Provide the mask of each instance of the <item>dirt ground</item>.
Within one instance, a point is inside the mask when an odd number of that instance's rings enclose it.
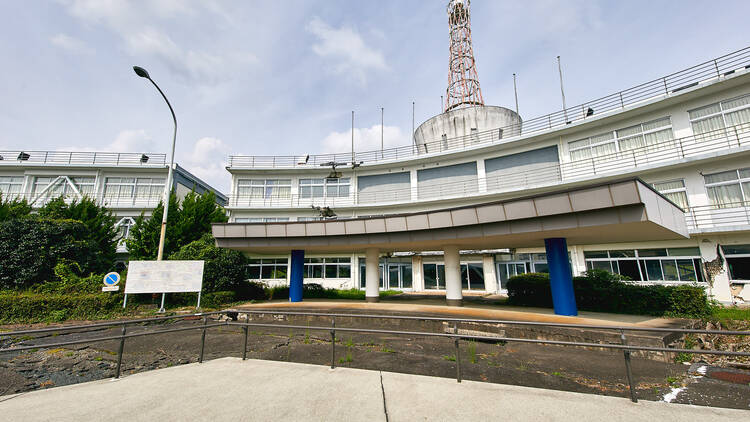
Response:
[[[629,397],[624,361],[622,352],[522,343],[460,341],[461,379],[625,397]],[[0,336],[0,349],[18,345],[39,345],[38,349],[0,354],[0,395],[113,377],[115,370],[119,341],[107,341],[63,348],[45,348],[44,344],[120,334],[118,327],[76,333],[12,338]],[[661,360],[633,357],[632,366],[639,399],[745,409],[750,409],[750,373],[734,369],[723,369],[705,364],[688,365]],[[457,376],[456,351],[453,340],[446,338],[339,332],[336,339],[334,365],[339,366],[453,378]],[[304,329],[267,328],[249,327],[247,358],[331,365],[331,338],[329,332]],[[123,357],[123,375],[197,361],[200,351],[201,329],[131,338],[126,340]],[[204,360],[228,356],[242,356],[244,328],[236,326],[221,326],[207,329]],[[130,326],[128,333],[201,325],[201,320]],[[374,322],[371,328],[384,328]]]

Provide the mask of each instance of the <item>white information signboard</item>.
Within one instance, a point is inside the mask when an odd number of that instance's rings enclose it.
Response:
[[[124,294],[156,293],[201,292],[204,266],[204,261],[130,261],[129,264]]]

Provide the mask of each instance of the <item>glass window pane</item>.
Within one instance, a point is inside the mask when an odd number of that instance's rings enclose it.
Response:
[[[640,123],[639,125],[632,126],[627,128],[620,129],[616,131],[618,139],[619,138],[623,138],[638,134],[642,132]]]
[[[727,185],[707,187],[707,191],[711,204],[718,207],[738,207],[743,200],[741,189],[739,184],[731,184]]]
[[[663,280],[663,276],[662,273],[660,260],[645,260],[646,271],[648,276],[648,280],[651,281]]]
[[[704,176],[706,184],[710,184],[728,181],[737,180],[738,175],[736,170],[728,171],[706,175]]]
[[[611,262],[609,261],[588,261],[591,262],[591,267],[594,269],[605,270],[609,272],[612,272]]]
[[[325,278],[336,278],[337,276],[337,265],[333,264],[335,265],[325,265]]]
[[[669,117],[665,117],[667,118],[664,118],[649,122],[643,124],[643,130],[644,132],[671,125],[671,121]]]
[[[637,254],[641,257],[650,257],[667,256],[666,249],[661,248],[659,249],[639,249]]]
[[[469,274],[470,290],[485,290],[484,281],[483,265],[476,263],[472,263],[468,265]]]
[[[615,258],[615,257],[619,258],[628,257],[635,257],[635,255],[634,250],[611,250],[613,251],[609,251],[610,255],[610,257]]]
[[[687,281],[692,282],[697,281],[697,279],[695,270],[692,259],[679,259],[676,261],[678,266],[679,276],[681,281]]]
[[[668,252],[669,256],[695,256],[700,257],[700,252],[699,248],[695,247],[687,247],[685,248],[668,248]]]
[[[468,269],[466,265],[462,264],[460,267],[461,277],[461,281],[462,289],[467,290],[468,290],[469,286],[468,281]]]
[[[722,245],[721,248],[725,255],[736,254],[750,254],[750,243],[745,245]]]
[[[258,266],[249,266],[247,272],[247,277],[250,279],[260,279],[260,267]]]
[[[692,120],[707,116],[712,114],[719,113],[721,109],[718,103],[690,111],[689,112],[690,119]]]
[[[684,180],[680,179],[678,180],[669,181],[663,182],[658,182],[653,184],[653,186],[657,191],[661,191],[677,189],[685,188]]]
[[[273,278],[273,268],[275,268],[271,265],[263,265],[261,268],[261,277],[265,279],[269,279]]]
[[[402,288],[409,289],[407,288],[412,288],[412,268],[411,264],[401,265],[401,272]]]
[[[608,252],[606,251],[584,251],[584,257],[587,258],[608,258]]]
[[[662,260],[661,263],[663,272],[664,280],[669,281],[678,281],[678,275],[677,268],[675,260]]]
[[[351,275],[351,270],[350,265],[346,264],[342,264],[338,266],[338,277],[341,278],[349,278]]]
[[[315,278],[322,278],[323,272],[323,265],[319,264],[317,265],[313,265],[312,268],[312,277]]]
[[[740,107],[746,106],[750,105],[750,95],[744,96],[739,98],[723,101],[721,104],[723,110],[725,111]]]

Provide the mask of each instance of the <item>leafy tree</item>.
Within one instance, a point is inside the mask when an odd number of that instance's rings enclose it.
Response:
[[[84,237],[98,246],[98,253],[92,265],[92,270],[98,272],[110,271],[116,257],[117,238],[118,234],[115,225],[117,220],[107,208],[98,205],[93,199],[86,197],[80,200],[65,201],[61,196],[50,201],[38,211],[39,217],[45,219],[68,219],[80,221],[87,228]]]
[[[181,205],[173,191],[170,197],[170,201],[164,252],[165,258],[177,251],[183,246],[199,239],[205,234],[210,232],[210,224],[216,222],[226,222],[227,218],[224,209],[215,203],[215,193],[208,191],[200,195],[193,192],[188,193]],[[153,211],[151,217],[147,218],[143,213],[135,220],[135,224],[131,229],[127,245],[131,260],[151,260],[157,257],[163,211],[163,206],[161,202]]]
[[[25,199],[21,199],[15,198],[11,200],[4,200],[0,192],[0,221],[4,221],[26,217],[30,215],[31,211],[31,207]]]
[[[211,234],[206,233],[198,240],[188,243],[170,256],[169,260],[204,260],[203,291],[207,292],[222,291],[233,291],[245,294],[249,283],[245,280],[245,271],[248,260],[241,252],[215,246],[215,241]]]
[[[58,262],[65,260],[77,263],[82,272],[88,274],[94,271],[99,260],[99,245],[88,236],[88,229],[85,224],[74,220],[53,220],[29,218],[0,222],[0,289],[21,289],[55,279],[54,269]]]

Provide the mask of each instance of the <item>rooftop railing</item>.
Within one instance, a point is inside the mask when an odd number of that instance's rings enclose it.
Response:
[[[520,132],[521,136],[528,135],[562,127],[575,122],[583,121],[592,116],[618,111],[687,90],[697,86],[745,72],[750,66],[750,46],[742,49],[649,82],[562,110],[546,115],[523,121],[520,130],[517,125],[496,128],[464,136],[445,139],[435,139],[420,145],[410,145],[374,151],[337,153],[316,155],[274,156],[256,156],[234,155],[228,157],[228,167],[237,169],[248,168],[276,168],[317,167],[330,161],[341,162],[361,162],[371,164],[449,151],[458,151],[503,140],[502,133],[516,133]]]
[[[121,321],[4,332],[0,333],[0,340],[17,340],[8,347],[1,348],[0,353],[15,353],[32,350],[56,348],[97,342],[118,341],[117,357],[114,378],[119,378],[122,372],[123,353],[126,340],[130,338],[196,330],[200,330],[201,338],[197,361],[203,363],[208,329],[220,327],[238,327],[244,337],[242,350],[238,352],[243,360],[247,359],[250,328],[293,330],[303,332],[318,331],[330,334],[330,369],[336,368],[336,342],[341,343],[341,333],[359,333],[372,335],[405,336],[416,338],[443,338],[451,343],[455,350],[456,380],[461,383],[463,375],[460,341],[471,341],[524,343],[561,346],[599,350],[622,351],[630,398],[633,402],[637,402],[636,383],[632,371],[631,352],[647,352],[669,354],[683,353],[721,356],[750,357],[750,352],[729,350],[671,348],[629,344],[628,337],[647,332],[687,335],[749,336],[750,331],[709,330],[628,326],[584,325],[565,323],[549,323],[520,321],[391,315],[297,312],[266,310],[248,311],[240,310]],[[505,335],[503,331],[497,335],[484,335],[476,330],[476,324],[489,324],[496,326],[572,329],[588,329],[600,331],[619,337],[619,343],[554,340]],[[390,321],[437,321],[452,327],[451,332],[441,331],[420,331],[385,329],[386,324],[378,321],[377,328],[362,325],[361,320]],[[192,325],[173,328],[157,328],[143,327],[144,323],[162,323],[166,321],[182,319]],[[77,333],[78,340],[57,341],[55,336],[69,332]],[[120,334],[95,333],[88,338],[85,334],[109,328],[120,328]],[[310,325],[311,316],[330,320],[330,325]],[[290,317],[305,318],[306,325],[277,321],[288,321]],[[336,325],[336,319],[357,321],[346,326]],[[273,322],[253,319],[265,315],[274,315]],[[230,317],[224,321],[208,321],[220,315]],[[238,321],[238,314],[246,315],[245,322]],[[43,337],[50,340],[25,344]],[[201,323],[189,322],[198,318],[202,319]]]
[[[103,152],[75,152],[53,151],[0,151],[0,166],[5,165],[32,164],[63,165],[90,165],[123,166],[166,166],[166,154],[156,153],[125,153]]]
[[[291,194],[263,197],[231,196],[227,206],[241,208],[304,208],[313,206],[350,207],[408,203],[414,199],[422,201],[473,197],[490,194],[499,194],[539,187],[551,186],[568,182],[592,179],[610,175],[618,175],[648,167],[663,165],[687,158],[697,157],[750,146],[750,124],[742,124],[701,134],[669,140],[628,150],[586,159],[545,166],[526,171],[515,171],[511,169],[504,173],[464,180],[443,182],[438,185],[409,187],[375,191],[353,192],[347,197],[334,197],[312,198]]]

